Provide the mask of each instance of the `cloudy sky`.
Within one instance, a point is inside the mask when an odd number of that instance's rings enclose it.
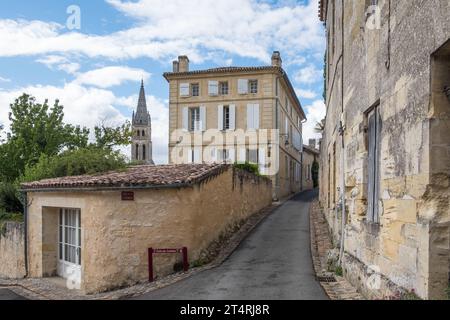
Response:
[[[323,84],[322,71],[325,43],[323,26],[317,18],[318,0],[276,0],[138,0],[78,0],[19,0],[0,2],[0,123],[8,127],[9,104],[24,92],[34,95],[39,101],[59,99],[65,107],[65,121],[75,124],[90,127],[102,123],[117,125],[131,118],[131,113],[136,106],[141,77],[145,81],[148,107],[152,117],[153,125],[154,159],[158,163],[167,163],[168,111],[168,85],[162,76],[163,71],[171,71],[171,62],[179,55],[188,55],[191,61],[191,70],[222,66],[254,66],[270,64],[271,51],[280,50],[283,60],[283,65],[293,83],[308,118],[304,134],[305,141],[315,135],[313,127],[325,114],[322,96]],[[72,11],[71,4],[80,7],[81,19],[80,29],[73,29]]]

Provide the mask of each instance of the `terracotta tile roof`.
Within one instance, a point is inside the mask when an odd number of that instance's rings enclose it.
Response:
[[[181,164],[179,165],[158,165],[160,166],[148,165],[134,166],[129,168],[124,171],[116,171],[95,175],[90,175],[66,177],[48,179],[35,182],[25,183],[21,186],[24,191],[59,189],[69,189],[96,188],[101,189],[116,188],[139,187],[157,188],[170,187],[181,187],[196,184],[208,178],[219,174],[229,167],[229,165],[221,164]]]
[[[268,66],[242,67],[231,66],[227,67],[222,67],[199,70],[195,70],[186,72],[166,72],[162,75],[167,79],[172,76],[187,76],[200,74],[215,73],[219,73],[242,72],[266,71],[272,71],[279,72],[283,73],[284,72],[282,68],[275,66]]]
[[[325,1],[327,0],[319,0],[319,14],[318,14],[320,21],[325,21]]]

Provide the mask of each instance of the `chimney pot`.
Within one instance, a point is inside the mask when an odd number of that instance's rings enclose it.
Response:
[[[277,67],[282,67],[282,61],[281,56],[279,51],[274,51],[272,57],[272,66]]]
[[[177,61],[173,61],[173,71],[174,73],[179,72],[179,62]]]
[[[185,55],[181,56],[179,56],[178,59],[179,67],[178,65],[179,72],[189,72],[189,58]]]

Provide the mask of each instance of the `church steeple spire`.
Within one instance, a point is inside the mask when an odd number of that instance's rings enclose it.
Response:
[[[149,164],[154,164],[152,157],[151,125],[151,118],[147,108],[144,85],[144,82],[142,78],[137,108],[136,112],[133,112],[132,125],[133,134],[132,143],[132,152],[131,157],[132,161],[143,162]]]
[[[138,102],[137,110],[133,118],[133,124],[145,125],[149,125],[151,120],[150,121],[150,116],[147,107],[145,94],[144,83],[142,78],[141,83],[141,85]]]

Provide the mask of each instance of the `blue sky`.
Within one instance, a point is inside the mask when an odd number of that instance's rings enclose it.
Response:
[[[309,120],[304,129],[305,140],[316,135],[311,128],[325,115],[322,97],[323,84],[322,71],[325,42],[323,27],[317,17],[317,0],[304,1],[208,0],[193,0],[189,2],[182,0],[88,0],[81,1],[51,0],[0,1],[0,123],[8,127],[9,104],[23,92],[32,93],[39,101],[59,99],[65,107],[66,121],[89,127],[102,123],[116,125],[131,117],[131,113],[136,105],[140,79],[144,77],[149,108],[153,121],[153,135],[155,162],[167,163],[168,85],[162,76],[163,72],[171,70],[171,61],[181,54],[187,54],[191,61],[191,69],[200,69],[227,65],[240,66],[270,65],[270,56],[273,50],[281,51],[284,67],[295,87]],[[73,4],[80,8],[80,29],[69,29],[67,8]]]

